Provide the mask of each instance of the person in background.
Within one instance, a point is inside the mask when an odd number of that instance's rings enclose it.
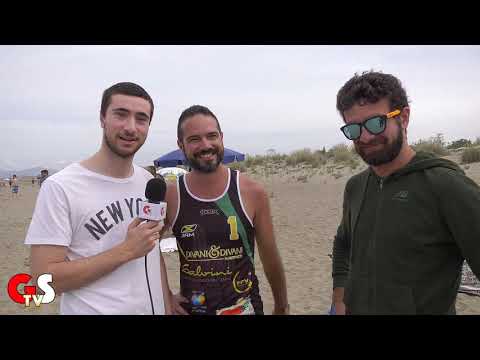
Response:
[[[38,181],[39,186],[41,187],[43,182],[48,178],[49,174],[49,173],[47,169],[43,169],[42,171],[41,169],[41,173],[39,178]]]
[[[11,187],[12,195],[14,198],[19,196],[19,183],[16,175],[14,174],[11,179]]]

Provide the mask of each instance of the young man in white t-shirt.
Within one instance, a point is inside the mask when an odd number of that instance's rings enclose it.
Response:
[[[73,164],[46,179],[41,187],[25,243],[31,246],[31,266],[34,280],[43,273],[52,273],[52,285],[57,295],[62,294],[60,314],[164,314],[169,307],[169,299],[163,297],[167,285],[166,270],[159,248],[158,239],[163,225],[156,221],[144,222],[137,217],[139,203],[144,197],[146,182],[153,177],[149,172],[133,163],[133,157],[146,140],[154,108],[152,99],[142,87],[132,83],[117,83],[103,92],[100,116],[100,122],[103,129],[103,138],[100,150],[88,159]]]

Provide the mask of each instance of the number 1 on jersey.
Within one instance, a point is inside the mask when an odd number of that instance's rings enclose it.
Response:
[[[237,228],[237,220],[236,216],[229,216],[227,220],[227,222],[230,226],[230,240],[238,240],[239,238],[239,236]]]

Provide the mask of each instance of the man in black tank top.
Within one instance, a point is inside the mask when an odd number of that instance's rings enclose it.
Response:
[[[224,150],[222,133],[217,118],[208,108],[198,105],[186,109],[181,115],[178,124],[178,145],[183,151],[192,171],[186,175],[179,177],[176,184],[169,184],[167,192],[167,225],[172,226],[172,230],[177,240],[180,260],[180,295],[171,295],[172,305],[168,312],[174,314],[207,314],[211,315],[250,314],[263,314],[263,305],[259,290],[259,284],[255,273],[254,260],[255,240],[258,247],[264,270],[273,292],[274,306],[273,314],[288,314],[289,310],[284,270],[275,241],[268,197],[262,186],[222,164]]]

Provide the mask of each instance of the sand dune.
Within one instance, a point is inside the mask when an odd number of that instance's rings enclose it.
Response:
[[[259,170],[253,177],[265,184],[271,196],[271,204],[277,241],[286,271],[289,299],[292,314],[325,314],[330,306],[331,282],[331,260],[328,255],[331,251],[333,238],[341,216],[341,207],[344,185],[353,172],[348,167],[329,173],[325,170],[298,169],[289,171],[283,169],[272,176],[263,176]],[[19,199],[12,199],[8,186],[0,189],[0,212],[1,216],[0,235],[0,287],[6,289],[8,280],[14,273],[29,272],[29,249],[23,244],[38,192],[38,187],[26,182],[21,184]],[[11,301],[4,290],[0,292],[0,314],[53,314],[58,312],[58,301],[48,305],[44,305],[39,309],[28,309]],[[458,294],[457,308],[458,314],[480,314],[480,297]],[[256,256],[257,269],[266,313],[271,313],[273,305],[271,292],[258,256]],[[169,281],[174,291],[179,289],[178,268],[178,252],[164,254],[168,270]],[[480,184],[480,163],[469,165],[465,172]]]

